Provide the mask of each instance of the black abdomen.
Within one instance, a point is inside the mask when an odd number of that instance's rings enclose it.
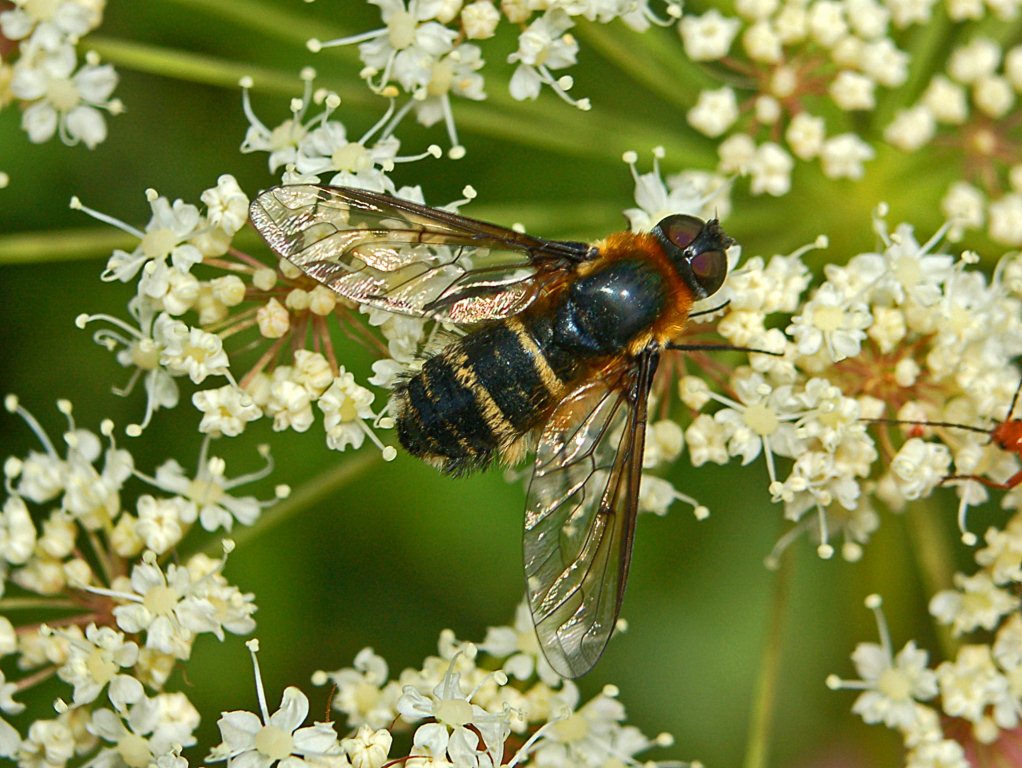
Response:
[[[552,343],[552,325],[544,317],[503,320],[466,336],[425,361],[422,370],[396,393],[398,436],[403,446],[411,453],[433,463],[443,471],[456,474],[483,468],[500,454],[513,462],[522,449],[522,437],[535,428],[566,391],[567,384],[576,378],[579,366],[576,356],[563,354]]]

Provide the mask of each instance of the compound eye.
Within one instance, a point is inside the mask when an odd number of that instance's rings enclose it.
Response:
[[[722,285],[727,275],[727,258],[725,252],[718,250],[710,250],[695,254],[688,260],[697,283],[703,290],[706,296],[713,295]]]
[[[697,217],[681,214],[665,217],[653,231],[659,230],[667,250],[676,249],[671,256],[700,299],[710,296],[720,288],[726,278],[727,268],[726,249],[735,242],[724,233],[716,219],[705,222]]]
[[[665,217],[658,225],[665,236],[672,244],[683,250],[691,244],[705,227],[705,222],[694,216],[679,214]]]

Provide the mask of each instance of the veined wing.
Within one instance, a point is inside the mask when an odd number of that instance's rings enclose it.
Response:
[[[257,196],[249,208],[252,222],[271,248],[312,278],[357,303],[401,313],[459,323],[468,323],[511,316],[521,311],[537,297],[543,277],[592,256],[592,248],[582,243],[546,240],[439,209],[364,190],[308,184],[273,187]]]
[[[607,376],[583,385],[559,403],[544,430],[538,448],[526,509],[523,542],[527,594],[539,642],[550,665],[564,677],[579,677],[595,665],[611,636],[620,611],[631,555],[644,449],[647,400],[660,353],[653,348]]]

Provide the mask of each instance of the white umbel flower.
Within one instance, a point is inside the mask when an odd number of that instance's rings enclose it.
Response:
[[[954,577],[955,590],[943,590],[934,595],[929,604],[930,613],[944,624],[951,625],[954,634],[959,635],[979,629],[992,630],[998,625],[1003,617],[1018,609],[1018,598],[1008,591],[998,588],[988,574],[982,571],[969,577],[957,572]]]
[[[279,762],[291,766],[316,764],[316,758],[339,753],[340,749],[333,726],[327,723],[317,723],[312,726],[300,727],[308,715],[309,703],[305,694],[295,687],[289,685],[283,693],[278,710],[261,718],[251,712],[243,711],[225,712],[217,722],[223,742],[207,759],[212,760],[227,759],[233,768],[267,768]]]
[[[78,69],[74,47],[67,44],[32,60],[20,59],[15,66],[10,86],[12,95],[27,104],[22,116],[22,125],[33,143],[45,142],[57,134],[65,144],[83,143],[91,149],[106,139],[107,131],[103,111],[114,113],[120,112],[119,102],[109,100],[119,78],[111,65],[99,65],[99,59],[93,54],[87,57],[86,64]]]
[[[714,138],[718,137],[728,130],[739,116],[739,111],[736,97],[732,88],[726,86],[716,90],[705,90],[700,92],[696,105],[688,111],[686,116],[689,124],[705,135]]]
[[[291,768],[320,765],[341,755],[341,746],[331,723],[316,723],[311,726],[301,727],[309,712],[309,700],[297,687],[289,686],[284,690],[279,708],[271,714],[268,709],[260,670],[256,656],[258,641],[250,640],[247,644],[252,654],[260,714],[239,710],[223,713],[218,722],[222,742],[213,749],[206,759],[210,761],[226,761],[233,768],[266,768],[278,764]]]
[[[894,656],[886,620],[881,609],[881,601],[879,595],[870,595],[866,600],[867,607],[874,612],[881,643],[859,643],[851,656],[861,680],[842,680],[833,674],[827,678],[827,686],[833,689],[863,690],[853,705],[853,711],[869,723],[883,722],[888,727],[901,729],[904,733],[913,733],[927,727],[926,714],[931,711],[919,703],[934,698],[938,691],[937,676],[928,666],[928,654],[910,641]]]
[[[811,300],[803,305],[802,312],[794,317],[787,330],[794,338],[799,353],[806,356],[815,354],[824,348],[835,362],[858,354],[871,321],[868,308],[863,302],[846,298],[841,290],[832,283],[825,283],[817,291]]]
[[[726,56],[741,26],[741,20],[724,16],[714,8],[701,15],[685,14],[680,22],[679,29],[687,56],[694,61],[712,61]]]
[[[205,390],[194,393],[192,397],[193,404],[203,415],[199,428],[200,432],[214,436],[221,435],[236,436],[244,430],[246,424],[259,418],[263,413],[250,395],[238,387],[230,384],[216,389]]]
[[[74,687],[73,706],[79,706],[95,701],[103,690],[108,687],[109,698],[117,710],[124,711],[128,705],[138,701],[143,697],[144,692],[141,682],[121,670],[130,670],[138,660],[138,647],[136,643],[126,640],[122,633],[109,627],[99,627],[93,623],[86,628],[84,637],[68,637],[68,659],[58,671],[58,676]]]
[[[413,721],[426,718],[435,720],[418,727],[413,738],[413,754],[420,748],[435,759],[450,759],[455,765],[472,766],[498,766],[502,763],[504,743],[510,733],[509,715],[505,713],[493,714],[470,702],[474,691],[465,694],[460,687],[460,673],[454,671],[456,655],[443,678],[428,697],[412,686],[405,686],[402,697],[398,701],[397,709],[405,718]],[[507,677],[501,672],[493,676],[506,683]]]

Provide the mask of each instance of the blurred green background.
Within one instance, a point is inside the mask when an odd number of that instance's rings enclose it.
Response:
[[[53,401],[70,396],[81,424],[93,429],[107,416],[122,426],[139,418],[143,395],[117,399],[109,389],[126,381],[125,371],[72,322],[77,313],[105,311],[122,316],[131,288],[97,280],[109,251],[82,245],[111,232],[67,207],[70,196],[141,228],[150,217],[144,189],[192,202],[223,173],[234,173],[249,194],[273,183],[264,155],[244,156],[237,151],[246,127],[239,90],[221,65],[274,74],[261,82],[292,86],[255,89],[255,111],[270,126],[287,117],[288,97],[300,95],[299,69],[312,63],[320,74],[316,85],[335,89],[345,102],[338,114],[356,137],[375,122],[385,105],[360,82],[354,48],[311,55],[301,42],[312,35],[325,39],[379,27],[378,9],[353,0],[220,2],[109,0],[104,26],[87,40],[117,65],[126,114],[108,121],[110,138],[95,150],[27,143],[14,109],[0,113],[0,166],[12,179],[0,196],[0,284],[2,392],[15,392],[55,436],[64,428]],[[290,683],[310,693],[313,715],[322,720],[328,693],[308,684],[313,670],[344,667],[367,644],[388,660],[394,673],[434,652],[438,632],[448,626],[464,639],[482,640],[487,626],[510,622],[521,595],[520,532],[524,487],[503,481],[500,471],[453,481],[404,456],[389,466],[379,461],[324,501],[238,548],[226,569],[229,580],[257,596],[262,672],[271,701]],[[786,526],[769,500],[764,466],[685,469],[681,460],[672,481],[713,510],[710,519],[698,524],[680,504],[666,519],[641,519],[624,615],[630,626],[580,686],[588,696],[617,683],[631,722],[650,735],[671,731],[677,745],[647,756],[699,760],[710,766],[740,765],[778,577],[761,564]],[[467,158],[415,163],[394,173],[399,183],[422,183],[428,201],[445,202],[471,182],[480,198],[466,213],[506,223],[521,221],[538,235],[591,239],[621,226],[621,210],[632,205],[633,184],[620,153],[633,148],[646,171],[654,143],[667,147],[666,171],[714,165],[714,146],[686,129],[683,112],[660,92],[632,79],[605,44],[643,51],[636,34],[618,26],[579,32],[582,48],[574,93],[592,97],[594,112],[585,116],[545,92],[537,104],[508,104],[504,58],[515,42],[506,34],[484,45],[489,103],[454,105]],[[872,618],[861,604],[868,592],[882,591],[897,647],[910,637],[935,648],[901,517],[888,515],[861,563],[821,562],[804,540],[795,546],[782,616],[783,644],[771,766],[896,765],[901,758],[897,734],[864,725],[849,712],[855,695],[825,689],[827,673],[855,677],[848,657],[857,642],[877,639]],[[826,231],[837,248],[824,258],[842,258],[874,243],[867,216],[883,190],[897,191],[904,167],[880,156],[865,184],[824,182],[812,168],[795,171],[796,194],[774,201],[736,194],[728,228],[751,254],[785,253]],[[202,749],[218,742],[215,722],[220,710],[256,708],[249,657],[239,637],[200,639],[181,685],[203,714]],[[278,470],[257,492],[267,498],[276,482],[300,488],[354,455],[328,451],[318,424],[304,435],[257,429],[214,445],[232,476],[260,467],[255,445],[270,441]],[[169,456],[192,468],[197,454],[196,413],[187,404],[158,414],[142,439],[121,438],[147,473]],[[911,209],[920,225],[935,225],[935,191],[922,185],[891,200],[895,221]],[[170,59],[139,58],[149,51],[211,57],[219,64],[168,77]],[[35,444],[21,422],[3,413],[4,453],[21,456]],[[400,131],[406,153],[447,141],[440,125],[426,131],[408,121]],[[12,265],[13,235],[45,233],[45,252]],[[650,31],[651,51],[679,51],[670,31]],[[840,210],[817,205],[816,190],[825,184]],[[695,90],[684,71],[662,87]],[[637,62],[654,74],[662,55]],[[368,371],[369,358],[355,350],[360,375]],[[60,690],[52,685],[37,700],[48,703]],[[267,254],[251,236],[252,252]]]

